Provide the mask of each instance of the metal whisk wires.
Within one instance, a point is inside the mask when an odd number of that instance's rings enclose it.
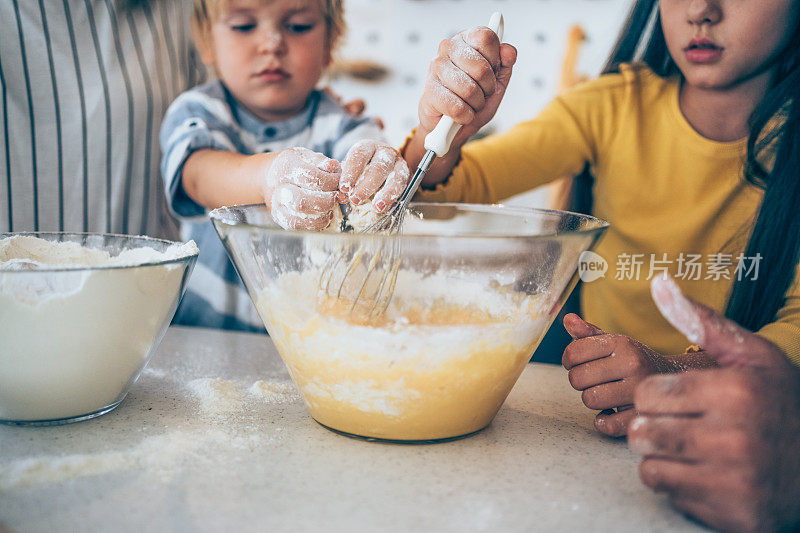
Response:
[[[368,319],[380,316],[387,308],[392,296],[401,262],[401,240],[395,237],[401,232],[404,218],[410,201],[436,156],[435,152],[428,150],[398,201],[380,218],[364,229],[361,233],[374,235],[374,238],[365,238],[348,260],[349,252],[332,255],[325,264],[320,279],[320,288],[333,297],[350,302],[350,312],[363,308],[364,314]],[[360,283],[352,281],[360,268],[364,270]],[[336,276],[345,262],[346,266],[340,276]]]
[[[379,317],[387,309],[393,293],[401,263],[400,247],[402,242],[397,236],[401,231],[404,217],[410,201],[435,158],[446,154],[461,125],[444,115],[435,128],[426,137],[424,143],[425,153],[408,185],[397,202],[385,215],[363,230],[362,234],[375,234],[373,238],[362,238],[358,248],[348,260],[349,253],[341,253],[331,256],[324,266],[320,280],[320,288],[338,300],[350,300],[350,313],[362,308],[367,319]],[[492,15],[488,26],[502,41],[504,26],[503,15],[497,12]],[[336,273],[347,260],[347,265],[338,281]],[[362,279],[355,275],[362,268],[364,272]],[[380,271],[379,277],[375,277],[376,271]],[[361,284],[352,280],[361,279]],[[370,280],[377,280],[374,286]]]

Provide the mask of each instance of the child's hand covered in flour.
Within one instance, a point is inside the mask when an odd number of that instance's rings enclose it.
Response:
[[[341,177],[339,183],[339,189],[354,207],[363,204],[372,197],[372,208],[379,213],[384,213],[396,202],[406,187],[410,176],[408,166],[397,150],[382,142],[370,140],[363,140],[351,147],[342,165]]]
[[[444,114],[463,126],[453,143],[459,146],[475,133],[493,117],[503,97],[511,76],[516,57],[516,50],[511,44],[502,44],[495,33],[487,27],[480,26],[460,32],[451,38],[440,41],[437,57],[430,63],[423,94],[419,104],[420,129],[426,134],[433,130]]]
[[[285,229],[322,230],[329,226],[340,201],[346,201],[339,191],[341,168],[339,162],[305,148],[296,147],[281,151],[272,162],[267,172],[263,190],[264,200],[276,222]]]
[[[637,415],[633,408],[634,392],[638,384],[651,375],[682,372],[693,369],[707,369],[718,365],[701,350],[675,355],[667,355],[658,353],[642,343],[625,335],[610,334],[570,313],[564,319],[564,326],[574,340],[565,349],[562,361],[567,370],[570,383],[576,390],[582,391],[582,399],[587,408],[602,411],[595,417],[595,428],[608,436],[618,437],[626,435],[630,421]],[[675,300],[681,292],[672,278],[666,277],[654,281],[654,286]],[[667,313],[670,320],[680,317],[684,310],[676,309]],[[656,300],[663,314],[662,304]]]
[[[627,409],[633,405],[634,390],[637,384],[649,375],[668,371],[661,355],[628,336],[608,334],[574,314],[569,314],[564,319],[564,325],[567,331],[574,339],[564,351],[562,362],[568,373],[569,381],[573,388],[582,392],[582,402],[590,409],[602,411],[595,418],[595,428],[602,433],[616,437],[626,435],[628,424],[635,416],[634,410]]]

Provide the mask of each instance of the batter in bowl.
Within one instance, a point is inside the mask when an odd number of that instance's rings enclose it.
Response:
[[[318,271],[286,273],[260,293],[256,305],[312,416],[322,424],[336,430],[365,437],[407,441],[444,439],[467,435],[488,425],[502,404],[549,325],[542,296],[520,293],[494,283],[450,278],[440,275],[425,276],[401,270],[390,307],[376,322],[350,312],[349,305],[318,292]]]

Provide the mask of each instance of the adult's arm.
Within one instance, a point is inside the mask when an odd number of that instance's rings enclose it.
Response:
[[[634,401],[638,416],[630,423],[628,435],[630,447],[642,456],[640,475],[643,482],[657,492],[664,492],[677,509],[713,527],[733,531],[761,531],[796,530],[800,525],[800,454],[797,445],[800,435],[800,371],[791,365],[777,346],[760,336],[746,330],[708,308],[679,295],[672,295],[654,288],[654,298],[667,319],[691,340],[703,345],[705,355],[719,363],[719,368],[649,377],[636,388]]]

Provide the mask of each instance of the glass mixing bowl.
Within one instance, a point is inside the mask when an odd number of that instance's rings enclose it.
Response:
[[[88,419],[109,412],[122,401],[156,349],[174,314],[197,257],[196,247],[177,248],[181,244],[145,237],[99,234],[41,233],[0,233],[0,239],[23,235],[54,241],[75,243],[87,248],[106,251],[113,257],[127,251],[125,265],[51,267],[28,264],[21,256],[0,265],[0,423],[20,425],[55,425]],[[147,248],[163,253],[172,247],[169,257],[154,261]]]
[[[435,441],[465,436],[486,427],[496,414],[576,282],[580,255],[596,243],[609,224],[593,217],[564,212],[482,205],[419,203],[411,206],[400,235],[287,231],[277,226],[264,206],[244,206],[215,209],[210,216],[312,417],[325,427],[353,436],[404,442]],[[384,295],[396,272],[396,284],[390,298],[373,305],[382,280]]]

